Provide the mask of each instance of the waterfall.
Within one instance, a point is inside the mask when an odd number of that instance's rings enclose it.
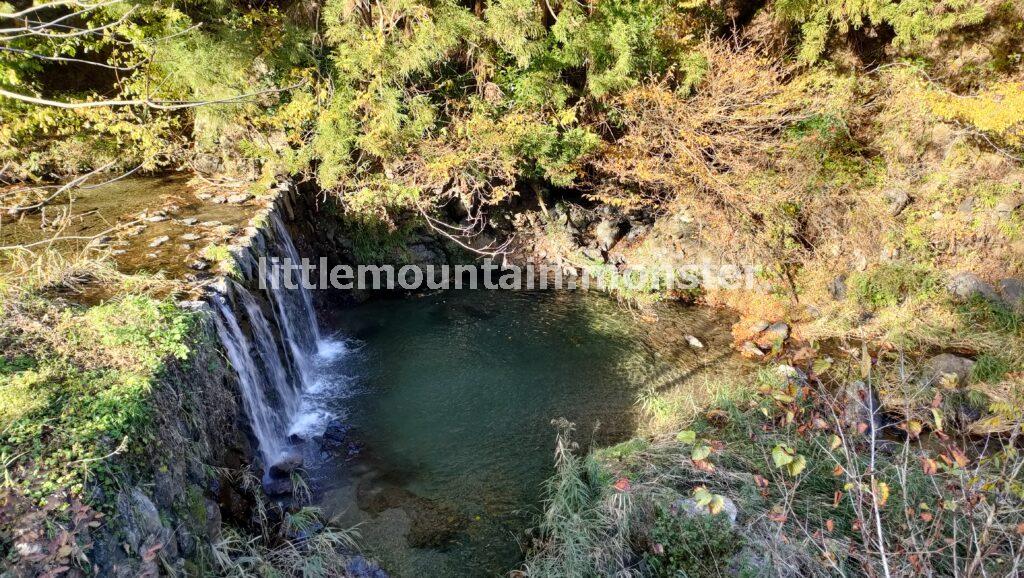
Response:
[[[252,430],[259,443],[259,450],[265,464],[271,463],[283,453],[283,440],[280,434],[283,430],[282,416],[277,413],[265,397],[264,379],[259,366],[253,357],[253,348],[240,326],[228,300],[220,295],[214,299],[216,310],[214,318],[220,339],[230,362],[237,374],[245,411],[249,418]]]
[[[316,378],[314,363],[321,342],[311,292],[302,286],[291,290],[266,278],[263,300],[255,295],[241,283],[229,280],[224,294],[212,297],[216,327],[228,358],[238,376],[244,407],[247,413],[265,466],[273,464],[287,452],[289,430],[302,416],[303,394],[310,390]],[[286,228],[276,213],[271,213],[264,257],[299,261],[298,252]],[[274,270],[268,267],[268,278]]]

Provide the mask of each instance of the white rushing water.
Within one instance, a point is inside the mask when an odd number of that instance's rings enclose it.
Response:
[[[316,400],[326,385],[317,368],[337,361],[347,350],[342,342],[321,338],[311,295],[307,288],[288,289],[277,283],[265,283],[265,303],[241,284],[229,281],[227,295],[219,295],[214,298],[216,328],[230,362],[238,376],[244,406],[265,465],[270,466],[288,451],[288,436],[294,433],[308,436],[332,417]],[[273,235],[268,248],[271,257],[289,258],[298,263],[299,256],[291,237],[276,213],[270,219]]]

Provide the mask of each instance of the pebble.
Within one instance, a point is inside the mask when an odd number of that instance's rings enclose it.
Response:
[[[153,248],[158,247],[162,245],[170,240],[170,236],[161,236],[154,239],[150,242],[149,247]]]
[[[202,235],[197,234],[193,233],[189,233],[187,234],[181,235],[180,239],[184,241],[196,241],[202,239]]]
[[[170,218],[165,215],[156,215],[146,218],[146,222],[155,223],[166,221]]]
[[[181,223],[186,226],[193,226],[197,224],[199,219],[192,217],[189,218],[181,219]]]
[[[703,343],[699,339],[692,335],[685,335],[684,337],[687,342],[689,346],[695,349],[703,349],[704,347]]]

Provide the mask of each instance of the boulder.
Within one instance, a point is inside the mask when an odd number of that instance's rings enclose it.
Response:
[[[829,292],[833,299],[839,301],[844,300],[847,295],[847,288],[846,283],[847,279],[845,274],[840,274],[831,281],[829,285]]]
[[[846,384],[846,404],[844,414],[847,425],[854,428],[861,423],[868,424],[870,432],[880,429],[882,416],[880,401],[875,391],[869,388],[863,381],[857,380]]]
[[[998,201],[994,208],[994,212],[1001,218],[1008,218],[1020,207],[1024,204],[1024,197],[1020,196],[1007,196]]]
[[[298,452],[291,452],[286,454],[269,467],[269,475],[273,478],[288,478],[296,470],[302,467],[304,460],[302,454]]]
[[[293,488],[291,480],[287,478],[268,478],[263,481],[263,488],[268,497],[279,497],[289,495],[293,492]]]
[[[348,442],[348,434],[351,428],[343,423],[339,420],[335,419],[328,423],[321,437],[321,450],[334,452],[347,450]]]
[[[756,358],[763,357],[765,354],[759,347],[752,342],[747,341],[742,344],[740,349],[740,353],[745,357],[752,358]]]
[[[171,559],[177,555],[177,542],[173,532],[162,524],[159,512],[155,504],[138,488],[134,488],[129,491],[120,493],[117,499],[117,511],[123,522],[126,541],[136,555],[140,556],[147,552],[164,551]]]
[[[389,578],[389,575],[374,562],[368,560],[361,555],[354,555],[347,563],[345,569],[347,575],[353,578]]]
[[[925,385],[938,385],[945,376],[953,376],[956,385],[962,385],[966,384],[975,362],[970,359],[947,353],[943,353],[927,360],[924,364],[922,379]]]
[[[707,508],[699,505],[693,498],[680,498],[672,503],[671,507],[672,511],[680,515],[688,517],[694,517],[706,515],[711,515]],[[730,497],[723,496],[723,510],[717,515],[724,516],[728,519],[731,525],[735,526],[738,515],[738,509],[734,501]]]
[[[1024,281],[1017,279],[1007,278],[999,281],[998,286],[1004,302],[1010,307],[1016,309],[1024,309]]]
[[[890,201],[889,210],[890,215],[897,216],[910,204],[911,199],[908,193],[904,189],[891,192],[888,196]]]
[[[628,222],[620,220],[608,219],[604,219],[594,228],[594,236],[600,250],[606,251],[613,247],[626,233],[628,228]]]
[[[998,297],[992,286],[982,280],[972,273],[963,272],[955,275],[951,278],[947,284],[947,288],[952,295],[958,299],[965,301],[973,298],[979,296],[991,301],[997,301]]]
[[[776,322],[763,330],[755,339],[756,344],[762,348],[771,348],[778,344],[782,343],[789,337],[790,329],[786,323],[782,322]]]

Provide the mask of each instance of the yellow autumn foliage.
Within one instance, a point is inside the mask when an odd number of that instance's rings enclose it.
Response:
[[[946,92],[930,92],[927,96],[927,101],[933,113],[946,120],[957,121],[968,124],[980,131],[1003,141],[1010,146],[1019,147],[1024,145],[1024,82],[1010,81],[997,84],[972,96],[965,97]]]

